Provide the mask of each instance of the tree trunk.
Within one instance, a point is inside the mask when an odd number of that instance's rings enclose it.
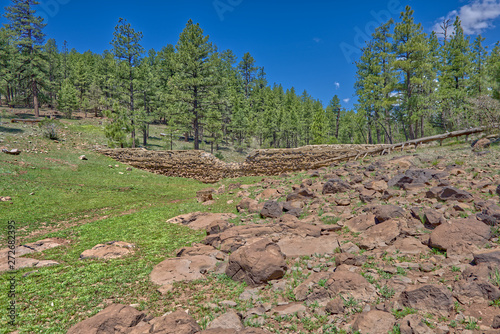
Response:
[[[194,116],[193,128],[194,130],[194,148],[195,150],[199,150],[199,141],[198,143],[199,137],[199,124],[198,105],[198,101],[197,97],[198,93],[197,87],[194,87],[194,98],[195,96],[193,108]]]
[[[336,129],[335,138],[338,139],[339,133],[339,126],[340,116],[341,108],[339,108],[337,109],[336,124]]]
[[[34,77],[32,77],[32,87],[33,101],[34,107],[35,117],[39,117],[39,113],[38,98],[37,87],[36,82],[34,79]]]
[[[136,148],[135,143],[136,134],[134,120],[134,96],[133,91],[134,93],[133,82],[132,61],[131,57],[129,57],[129,63],[130,69],[129,74],[130,86],[129,90],[130,98],[130,105],[131,117],[132,131],[131,135],[132,139],[132,148]]]

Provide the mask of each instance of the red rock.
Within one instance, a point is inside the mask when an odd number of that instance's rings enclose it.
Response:
[[[240,248],[235,252],[230,255],[228,265],[226,271],[227,275],[237,281],[243,281],[252,286],[263,284],[271,280],[279,279],[283,277],[287,270],[285,256],[281,251],[279,246],[267,239],[262,239],[258,241]]]
[[[144,313],[139,311],[132,307],[119,304],[112,304],[94,316],[73,326],[68,330],[67,334],[99,334],[126,333],[130,328],[135,326],[145,317]]]

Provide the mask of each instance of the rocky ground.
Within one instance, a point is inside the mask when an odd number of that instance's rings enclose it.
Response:
[[[72,327],[67,333],[406,333],[500,333],[500,152],[497,147],[487,151],[467,148],[424,148],[414,152],[368,159],[275,178],[266,178],[256,185],[233,184],[199,192],[197,198],[207,206],[207,212],[195,212],[169,219],[171,223],[185,225],[195,230],[204,230],[208,233],[203,242],[178,250],[176,258],[167,258],[153,269],[149,277],[158,287],[159,293],[172,296],[177,310],[155,318],[131,305],[112,304],[96,315]],[[120,241],[96,246],[82,254],[82,258],[116,258],[134,252],[134,246]],[[210,276],[247,283],[234,299],[221,299],[211,284]],[[239,214],[212,214],[209,209],[221,193],[232,193]],[[211,309],[214,320],[204,324],[194,320],[197,309]],[[200,290],[209,296],[193,306],[192,301]],[[44,240],[43,244],[63,244],[64,240]]]

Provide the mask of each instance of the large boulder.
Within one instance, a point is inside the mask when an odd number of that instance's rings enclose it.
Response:
[[[281,251],[279,246],[268,239],[262,239],[258,241],[240,248],[235,252],[230,255],[228,265],[226,269],[226,274],[230,277],[237,281],[245,281],[249,286],[254,286],[267,283],[268,281],[282,278],[285,274],[287,270],[285,256]]]
[[[49,238],[41,240],[16,247],[15,252],[16,257],[18,257],[29,254],[33,253],[40,252],[67,244],[69,241],[63,239],[57,238]],[[10,251],[9,247],[4,249],[0,250],[0,259],[8,256]]]
[[[440,225],[446,222],[444,215],[440,212],[434,209],[429,208],[425,208],[423,211],[424,218],[425,224],[427,224],[435,227]]]
[[[350,231],[358,233],[358,232],[362,232],[368,229],[376,224],[375,219],[375,215],[371,214],[364,214],[357,216],[350,219],[346,222],[345,222],[344,226],[348,227]]]
[[[221,233],[208,236],[201,242],[205,244],[210,245],[227,253],[234,253],[239,248],[260,238],[279,234],[284,231],[284,227],[276,224],[268,224],[264,225],[260,224],[251,224],[245,225],[234,226],[225,230]]]
[[[482,209],[480,213],[476,214],[476,217],[487,225],[494,226],[500,225],[500,207],[496,205],[488,205]]]
[[[453,297],[450,291],[445,286],[425,285],[420,287],[414,288],[413,287],[402,292],[400,296],[400,301],[403,306],[416,309],[420,311],[427,312],[444,316],[448,316],[453,308]]]
[[[418,255],[423,253],[427,253],[430,250],[428,246],[424,245],[417,239],[413,237],[408,237],[396,240],[386,251],[390,253],[395,253],[405,255]]]
[[[177,311],[162,317],[155,318],[148,323],[152,325],[150,331],[144,330],[135,332],[138,334],[149,333],[174,334],[193,334],[198,333],[202,330],[195,320],[183,310],[179,310]],[[140,330],[142,328],[136,328]]]
[[[429,246],[437,249],[447,250],[458,244],[463,245],[467,248],[472,245],[480,247],[484,246],[491,237],[491,230],[489,226],[475,219],[469,218],[457,219],[452,220],[447,223],[440,225],[432,231],[429,241]]]
[[[240,317],[235,311],[231,310],[213,320],[208,326],[207,329],[229,329],[242,330],[244,327]]]
[[[486,275],[485,277],[474,275],[475,274],[463,273],[464,278],[456,282],[455,283],[453,289],[453,295],[463,304],[481,303],[487,301],[492,301],[500,298],[500,290],[497,286],[493,285],[489,279],[490,275]]]
[[[369,206],[363,209],[363,211],[367,211],[375,215],[375,222],[378,224],[391,219],[400,218],[405,216],[405,211],[401,207],[393,205],[377,205],[373,206]]]
[[[195,256],[191,256],[176,258],[168,258],[155,266],[150,274],[150,278],[153,283],[160,285],[165,285],[180,281],[190,281],[200,279],[204,277],[203,274],[215,268],[217,261],[214,257],[203,255],[197,255]]]
[[[260,212],[261,208],[262,210],[263,203],[259,204],[257,200],[245,197],[241,201],[237,206],[237,208],[238,212],[242,212],[244,210],[248,211],[250,213],[255,213]]]
[[[226,213],[216,213],[198,212],[194,212],[174,217],[168,220],[167,219],[167,223],[180,224],[187,226],[192,229],[197,230],[204,230],[215,221],[222,220],[227,221],[231,219],[236,218],[236,214]]]
[[[39,268],[57,265],[60,263],[52,260],[41,260],[29,258],[22,257],[20,258],[16,258],[15,267],[16,270],[27,268]],[[7,259],[7,258],[0,259],[0,273],[2,273],[11,270],[11,265]]]
[[[398,326],[399,324],[401,334],[434,334],[435,332],[431,329],[422,321],[422,317],[417,314],[411,314],[406,316],[402,319],[398,321]]]
[[[132,307],[119,304],[112,304],[94,316],[73,326],[68,330],[67,334],[106,334],[125,333],[135,326],[145,317],[144,313],[139,311]]]
[[[394,325],[396,322],[396,318],[390,313],[382,311],[376,310],[372,310],[365,313],[361,313],[357,318],[353,325],[353,330],[358,331],[363,334],[365,333],[376,334],[385,334],[392,330]]]
[[[340,294],[347,297],[348,296],[358,300],[362,300],[368,302],[374,300],[377,295],[374,286],[367,281],[362,275],[348,271],[337,271],[333,273],[327,272],[314,273],[301,284],[294,289],[294,293],[298,301],[302,301],[306,300],[310,301],[317,300],[325,300],[336,297]]]
[[[406,185],[411,184],[423,184],[427,183],[434,178],[440,177],[442,173],[438,172],[434,170],[426,169],[408,169],[405,173],[397,175],[390,180],[389,179],[388,186],[391,187],[395,187],[402,188]]]
[[[449,186],[443,187],[433,187],[426,193],[426,197],[431,198],[436,198],[442,201],[450,201],[469,202],[474,198],[469,192],[462,190]]]
[[[400,232],[400,222],[396,220],[392,219],[376,225],[371,227],[362,233],[362,239],[359,244],[360,248],[369,250],[373,249],[377,247],[382,247],[386,246],[390,244],[399,236]]]
[[[476,265],[480,265],[484,264],[489,265],[496,266],[500,268],[500,249],[494,249],[492,250],[487,250],[474,253],[474,262]]]
[[[334,194],[339,193],[346,192],[351,189],[351,186],[346,182],[340,179],[332,179],[328,180],[323,187],[322,194]]]
[[[277,218],[281,216],[283,210],[281,204],[276,201],[266,201],[260,213],[263,218]]]
[[[311,237],[292,236],[280,238],[278,244],[282,252],[288,257],[311,256],[315,254],[319,254],[323,255],[328,253],[333,254],[340,245],[337,239],[336,235],[326,235],[315,238]]]
[[[104,260],[120,258],[127,255],[132,254],[135,247],[135,245],[126,242],[118,241],[113,241],[105,244],[99,244],[93,247],[92,249],[86,250],[80,255],[80,259],[102,259]]]
[[[483,138],[479,140],[475,142],[474,141],[473,150],[478,151],[482,150],[489,147],[491,143],[489,139],[485,138]]]

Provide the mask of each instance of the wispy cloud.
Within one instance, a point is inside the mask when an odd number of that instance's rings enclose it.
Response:
[[[456,16],[460,17],[465,34],[478,34],[487,29],[493,28],[495,27],[493,23],[500,15],[500,0],[472,0],[470,3],[448,13],[446,17],[439,18],[433,28],[434,31],[439,32],[443,32],[440,26],[444,20],[450,19],[451,21],[455,20]]]
[[[339,89],[340,87],[340,83],[338,82],[334,82],[334,85],[336,89]]]
[[[350,98],[347,98],[343,99],[344,104],[345,103],[348,103],[350,100]]]
[[[314,42],[319,43],[323,40],[319,39],[321,38],[315,37],[313,39]]]

